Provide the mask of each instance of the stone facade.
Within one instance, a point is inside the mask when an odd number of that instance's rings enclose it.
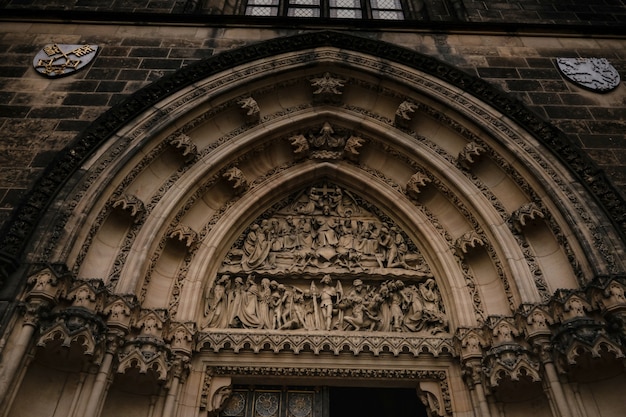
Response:
[[[626,75],[625,4],[605,1],[558,6],[552,2],[444,0],[409,3],[406,22],[307,20],[296,30],[290,18],[261,19],[241,17],[242,4],[184,1],[30,2],[5,0],[0,28],[0,225],[0,313],[0,416],[184,416],[243,415],[249,401],[252,415],[327,416],[322,387],[374,385],[413,389],[425,416],[617,416],[623,414],[626,291],[625,146],[626,91],[619,78]],[[67,62],[78,68],[90,53],[94,58],[78,71],[47,77],[37,72],[57,48],[65,48]],[[514,22],[527,23],[514,34],[507,28]]]

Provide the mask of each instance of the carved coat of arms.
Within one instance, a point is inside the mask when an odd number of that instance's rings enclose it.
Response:
[[[95,58],[98,49],[98,45],[90,45],[50,44],[43,47],[35,56],[33,62],[33,66],[38,73],[51,78],[69,75],[83,68]]]
[[[617,70],[604,58],[557,58],[557,64],[561,72],[572,82],[584,88],[599,92],[607,92],[616,88],[620,83],[620,76]]]

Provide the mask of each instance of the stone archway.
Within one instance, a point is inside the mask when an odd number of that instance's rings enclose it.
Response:
[[[25,298],[34,316],[14,328],[15,363],[20,363],[36,327],[40,346],[83,344],[100,368],[97,373],[83,371],[84,384],[58,395],[73,397],[71,415],[137,411],[131,401],[115,407],[107,397],[106,377],[132,372],[150,376],[152,400],[145,403],[167,415],[217,414],[231,391],[230,386],[266,378],[277,384],[330,384],[340,379],[384,382],[421,390],[432,415],[490,414],[484,390],[497,389],[501,379],[548,380],[549,401],[567,416],[566,394],[555,376],[554,360],[574,361],[580,350],[621,357],[621,343],[600,324],[586,321],[586,315],[622,310],[623,281],[614,277],[624,273],[624,249],[615,194],[597,175],[580,178],[572,167],[594,168],[578,152],[552,153],[573,148],[562,135],[484,83],[432,59],[387,44],[334,33],[311,33],[226,53],[179,72],[138,93],[96,122],[60,159],[18,213],[5,241],[15,243],[8,259],[25,263],[22,272],[29,285]],[[562,333],[556,360],[536,350],[550,341],[549,325],[576,318],[585,342]],[[21,408],[29,392],[17,389],[13,408]],[[40,218],[31,213],[35,203],[44,209]],[[5,383],[17,376],[17,366]],[[602,185],[601,195],[590,192]]]

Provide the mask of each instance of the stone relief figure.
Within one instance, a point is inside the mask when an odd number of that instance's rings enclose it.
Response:
[[[212,291],[206,298],[205,303],[205,316],[209,317],[208,326],[211,327],[226,327],[229,322],[229,302],[228,297],[230,290],[230,275],[223,275],[216,283]]]
[[[333,331],[417,332],[430,335],[448,330],[448,321],[436,281],[414,242],[389,217],[348,190],[333,184],[320,182],[294,193],[255,220],[235,242],[226,255],[214,284],[206,293],[203,329],[223,329],[227,328],[276,330]],[[322,129],[319,138],[326,144],[333,136],[331,131]]]
[[[353,280],[351,288],[344,294],[342,279],[332,279],[331,274],[324,274],[319,280],[287,278],[282,282],[264,277],[259,281],[252,275],[247,276],[245,285],[242,277],[235,277],[232,287],[230,276],[226,275],[217,280],[207,299],[205,328],[221,328],[313,330],[333,331],[423,332],[431,335],[447,331],[448,322],[435,281],[430,278],[422,282],[405,282],[401,280],[370,281],[367,285],[359,278]]]
[[[303,272],[324,269],[329,273],[345,271],[373,272],[377,270],[395,270],[394,275],[407,275],[415,277],[430,277],[430,273],[417,249],[406,235],[388,219],[383,219],[368,210],[360,200],[350,192],[339,187],[322,184],[313,186],[293,196],[292,200],[275,212],[253,223],[237,241],[226,257],[220,272],[234,274],[263,270],[269,270],[277,274],[294,271]]]

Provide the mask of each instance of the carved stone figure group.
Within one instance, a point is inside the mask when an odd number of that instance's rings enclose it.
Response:
[[[345,268],[351,271],[364,271],[375,268],[401,268],[407,270],[419,271],[420,267],[415,261],[409,261],[410,255],[406,238],[396,226],[380,220],[371,215],[364,215],[363,210],[349,194],[338,187],[311,187],[288,209],[272,217],[265,218],[250,226],[234,252],[238,254],[234,258],[231,252],[229,260],[232,264],[240,267],[240,271],[247,272],[262,270],[303,271],[307,268],[312,269],[333,267]],[[236,273],[238,269],[231,269],[227,271]]]
[[[311,279],[310,284],[288,285],[264,277],[258,282],[252,274],[245,280],[241,277],[221,276],[207,296],[205,306],[206,328],[282,329],[379,331],[390,332],[424,332],[433,334],[447,330],[447,321],[439,291],[434,280],[430,278],[423,282],[406,284],[401,280],[389,280],[364,284],[361,279],[355,279],[346,294],[341,281],[332,279],[327,273],[317,282]]]

